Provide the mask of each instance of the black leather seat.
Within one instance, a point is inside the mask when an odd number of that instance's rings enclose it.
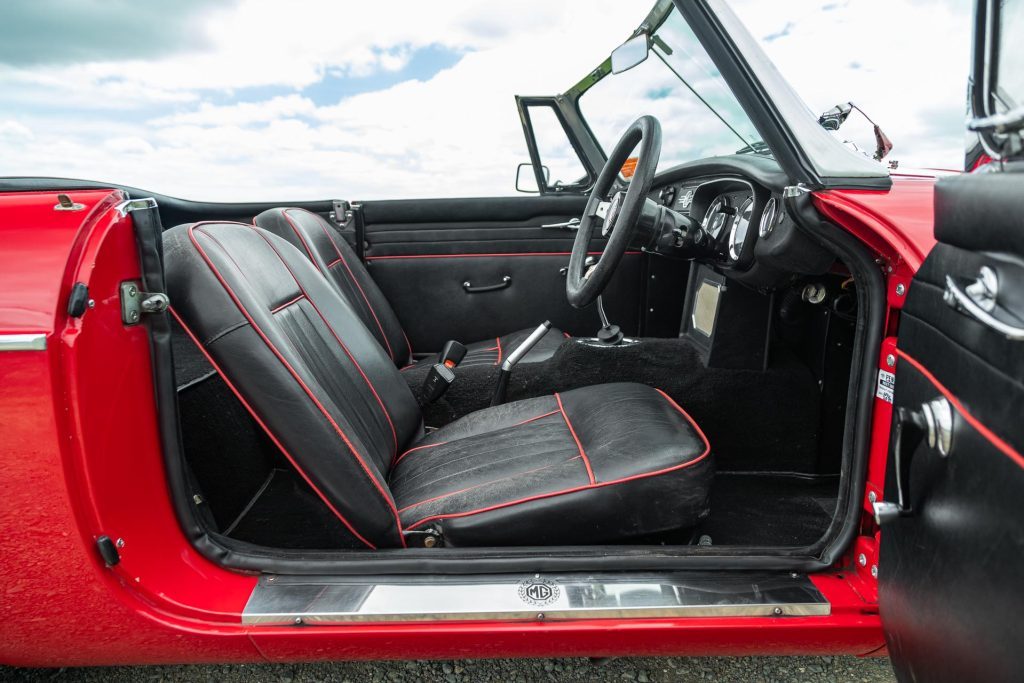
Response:
[[[164,235],[166,280],[173,313],[268,434],[340,521],[369,548],[403,547],[433,529],[450,545],[569,544],[609,542],[692,525],[707,513],[712,464],[707,439],[684,411],[658,390],[635,384],[600,385],[494,407],[474,413],[425,435],[419,408],[402,376],[356,312],[293,245],[255,226],[229,223],[201,223],[174,227]]]
[[[347,299],[357,314],[399,368],[404,368],[413,364],[411,346],[398,318],[387,300],[351,247],[326,220],[316,214],[302,208],[275,208],[263,212],[253,219],[255,224],[289,241],[306,255],[343,297]],[[496,338],[474,342],[463,341],[467,348],[467,353],[460,366],[467,367],[477,365],[499,365],[504,355],[527,337],[533,329],[515,331]],[[564,339],[563,332],[553,328],[520,362],[527,363],[543,361],[552,356]],[[437,356],[430,356],[418,362],[432,364],[437,362]]]

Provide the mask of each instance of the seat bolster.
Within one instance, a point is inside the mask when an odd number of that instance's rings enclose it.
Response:
[[[570,422],[592,468],[597,483],[611,481],[634,475],[641,470],[651,472],[680,465],[703,455],[710,448],[705,437],[690,416],[662,391],[631,382],[600,385],[600,391],[574,390],[558,395],[567,420]]]
[[[353,249],[329,222],[319,215],[305,209],[288,207],[267,210],[255,217],[254,224],[289,241],[307,257],[349,303],[395,364],[402,368],[411,362],[411,349],[400,322],[389,303]]]

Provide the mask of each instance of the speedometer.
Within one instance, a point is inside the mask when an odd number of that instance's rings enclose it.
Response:
[[[741,205],[731,231],[728,248],[731,259],[735,261],[739,261],[743,247],[749,227],[753,208],[753,198],[748,198]]]
[[[708,209],[702,222],[702,226],[705,232],[713,238],[717,239],[728,221],[729,215],[733,213],[729,203],[728,197],[723,195],[715,199]]]

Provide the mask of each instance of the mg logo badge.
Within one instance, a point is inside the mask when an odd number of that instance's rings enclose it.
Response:
[[[550,604],[557,600],[560,594],[560,588],[552,582],[546,579],[542,579],[538,578],[524,580],[519,583],[518,592],[520,599],[524,602],[532,606],[537,607],[545,606]]]

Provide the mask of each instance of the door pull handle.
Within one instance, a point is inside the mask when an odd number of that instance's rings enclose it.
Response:
[[[998,292],[998,278],[994,270],[987,266],[982,266],[976,280],[964,288],[958,286],[951,276],[947,275],[945,279],[946,286],[944,296],[946,303],[955,309],[969,315],[982,324],[1012,340],[1020,341],[1024,340],[1024,327],[1018,327],[1004,322],[993,316],[991,312],[996,308]]]
[[[475,286],[468,280],[462,283],[463,288],[466,293],[480,293],[500,290],[508,287],[511,285],[512,279],[510,275],[506,275],[502,279],[500,283],[489,285],[483,285]]]
[[[539,227],[546,229],[558,229],[572,231],[577,230],[580,224],[580,218],[575,217],[567,221],[559,223],[543,224]]]
[[[896,432],[894,450],[897,503],[881,501],[873,502],[873,510],[876,522],[881,525],[898,517],[912,516],[914,512],[911,502],[909,482],[913,457],[923,440],[927,438],[927,445],[945,459],[951,453],[953,430],[953,413],[951,405],[944,397],[938,397],[921,405],[919,409],[899,407],[896,414]]]

